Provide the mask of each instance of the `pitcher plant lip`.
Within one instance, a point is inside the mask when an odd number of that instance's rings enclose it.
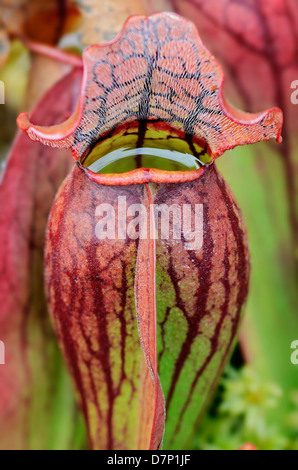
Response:
[[[84,171],[89,180],[102,185],[113,186],[135,185],[149,183],[181,183],[194,181],[203,175],[208,167],[214,162],[207,164],[197,170],[173,171],[162,170],[153,168],[139,168],[128,172],[116,174],[118,173],[105,174],[95,173],[83,166],[78,162],[76,162],[79,168]]]
[[[50,146],[71,148],[75,160],[80,163],[84,155],[104,136],[118,127],[137,122],[144,139],[147,130],[146,125],[153,121],[165,122],[169,128],[184,133],[185,137],[205,143],[211,163],[226,151],[238,145],[243,145],[274,138],[280,143],[283,118],[281,109],[277,108],[254,114],[243,112],[231,106],[223,97],[224,74],[220,65],[203,44],[193,23],[174,13],[164,12],[148,16],[131,16],[125,23],[121,32],[110,42],[99,45],[92,45],[83,52],[83,78],[78,106],[72,116],[59,125],[46,127],[36,125],[30,122],[28,113],[21,113],[17,121],[20,129],[25,130],[31,138]],[[152,168],[140,168],[124,173],[96,174],[84,167],[85,174],[92,180],[101,184],[112,185],[139,184],[147,182],[174,182],[191,181],[201,176],[206,171],[203,167],[195,170],[169,171]]]

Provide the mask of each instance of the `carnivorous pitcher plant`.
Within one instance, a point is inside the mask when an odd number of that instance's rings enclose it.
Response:
[[[219,379],[234,344],[248,291],[250,262],[246,229],[239,209],[231,191],[216,167],[215,159],[234,147],[274,138],[281,143],[282,112],[276,107],[254,115],[234,109],[223,97],[223,72],[216,60],[204,46],[193,23],[173,13],[159,13],[148,17],[135,16],[128,19],[119,35],[112,42],[91,45],[83,53],[83,76],[78,69],[66,77],[73,92],[65,107],[66,121],[60,114],[55,121],[40,125],[37,115],[20,114],[17,125],[33,140],[60,149],[55,161],[64,160],[65,150],[70,148],[76,163],[58,191],[48,222],[45,252],[45,281],[48,305],[54,329],[74,383],[79,404],[84,416],[91,449],[134,449],[185,448]],[[44,147],[49,167],[56,150]],[[57,100],[64,96],[57,88]]]

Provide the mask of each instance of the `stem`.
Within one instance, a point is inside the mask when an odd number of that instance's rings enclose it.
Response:
[[[82,68],[83,64],[82,60],[79,56],[65,52],[55,47],[48,45],[32,41],[22,36],[21,39],[24,44],[30,51],[43,55],[52,59],[73,67]]]

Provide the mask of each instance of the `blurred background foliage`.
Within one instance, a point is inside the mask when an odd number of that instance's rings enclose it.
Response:
[[[28,77],[30,66],[29,54],[24,46],[19,41],[15,41],[11,48],[9,59],[5,66],[0,69],[0,80],[2,80],[5,85],[5,105],[0,105],[0,124],[1,128],[0,151],[0,158],[3,161],[8,152],[10,146],[14,138],[17,131],[16,119],[19,111],[24,101],[27,85]]]
[[[248,229],[252,260],[251,287],[244,320],[238,345],[211,405],[190,445],[193,449],[235,449],[247,442],[252,442],[260,449],[298,449],[298,365],[291,364],[291,342],[298,338],[297,262],[298,254],[296,226],[292,222],[289,212],[289,193],[282,153],[275,143],[264,143],[228,151],[217,164],[230,186],[242,210]],[[173,8],[195,19],[203,39],[225,68],[225,57],[215,44],[222,35],[219,29],[215,36],[202,11],[202,2],[150,2],[128,1],[124,2],[85,0],[76,2],[82,16],[80,22],[76,19],[54,42],[72,50],[113,37],[129,14],[148,13],[157,10]],[[32,107],[40,96],[61,76],[68,70],[68,66],[56,65],[52,59],[41,57],[28,49],[16,35],[12,34],[9,54],[5,63],[0,70],[0,78],[5,84],[5,105],[0,105],[0,158],[3,163],[16,133],[16,118],[19,112]],[[86,444],[82,422],[78,425],[76,437],[66,444],[65,438],[73,424],[70,412],[65,422],[65,426],[61,429],[61,417],[68,406],[71,390],[66,373],[62,367],[54,412],[51,416],[52,436],[47,448],[59,448],[64,447],[81,448]],[[291,145],[292,170],[296,179],[298,164],[297,128],[298,119],[292,123],[298,112],[298,104],[291,116],[291,127],[287,120],[284,134]],[[226,96],[247,111],[259,111],[264,108],[263,103],[255,104],[252,109],[247,109],[245,100],[233,86],[233,71],[226,68],[228,75],[226,86]],[[294,107],[290,102],[290,87],[285,91],[286,107]],[[296,34],[298,26],[298,6],[295,0],[290,4],[295,6]],[[266,83],[256,80],[250,87],[267,87]],[[212,3],[213,11],[219,3],[227,6],[229,2],[219,0]],[[39,79],[46,66],[46,79]],[[183,11],[183,5],[190,5],[194,8]],[[296,53],[295,63],[297,71],[298,57]],[[203,6],[208,10],[209,1]],[[18,3],[24,2],[12,2],[13,8]],[[250,2],[253,7],[257,0]],[[291,79],[298,79],[298,74]],[[288,3],[280,1],[279,5]]]

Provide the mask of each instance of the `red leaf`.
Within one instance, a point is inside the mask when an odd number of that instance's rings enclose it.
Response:
[[[49,326],[43,286],[43,256],[45,231],[49,211],[59,185],[72,166],[70,151],[46,149],[37,143],[32,142],[24,133],[20,133],[16,139],[7,162],[0,188],[0,238],[2,242],[0,249],[0,335],[5,344],[6,366],[0,366],[0,394],[1,448],[26,448],[28,444],[30,421],[30,410],[36,400],[41,404],[49,398],[40,396],[40,381],[45,387],[50,387],[52,382],[56,380],[52,375],[48,357],[55,343]],[[81,72],[73,72],[60,82],[41,100],[32,114],[36,120],[42,120],[45,124],[61,120],[72,112],[81,77]],[[41,447],[46,446],[46,429],[36,430]],[[42,358],[42,368],[37,379],[35,375],[38,370],[36,364]],[[46,423],[48,410],[41,409]]]

